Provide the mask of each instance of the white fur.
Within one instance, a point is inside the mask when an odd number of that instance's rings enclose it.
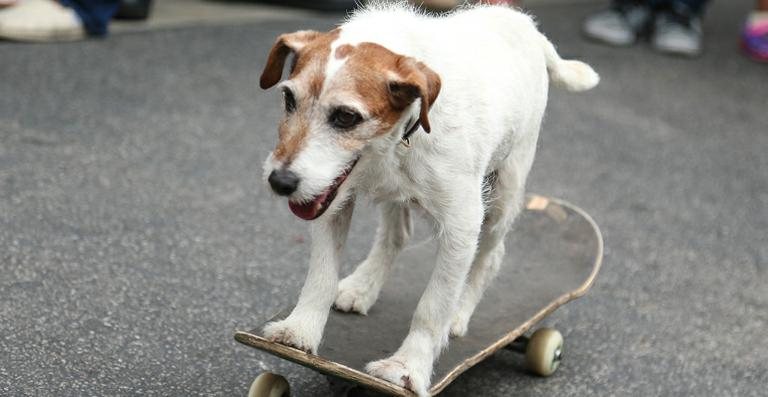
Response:
[[[586,63],[561,60],[551,43],[537,29],[530,16],[508,8],[479,6],[460,10],[446,17],[436,18],[423,15],[400,3],[393,5],[377,4],[357,12],[342,26],[341,34],[331,47],[373,41],[394,52],[419,59],[441,77],[442,89],[430,112],[431,135],[419,130],[411,137],[410,147],[399,144],[408,122],[419,114],[419,100],[406,110],[391,133],[370,140],[367,146],[355,154],[323,138],[313,138],[290,166],[306,183],[291,199],[305,199],[323,190],[356,154],[361,158],[339,191],[336,199],[326,213],[312,223],[312,250],[309,272],[295,309],[285,320],[267,325],[265,336],[316,353],[330,307],[334,302],[337,309],[365,314],[376,300],[395,259],[410,234],[409,206],[417,202],[436,224],[438,249],[434,271],[414,313],[409,334],[393,356],[368,364],[367,369],[373,375],[411,389],[421,396],[428,395],[433,363],[447,343],[449,335],[464,336],[473,310],[498,270],[504,254],[504,237],[521,208],[526,180],[533,161],[550,80],[574,92],[594,87],[600,79]],[[346,238],[354,197],[363,193],[381,204],[380,224],[372,250],[353,274],[338,282],[338,257]],[[334,77],[343,66],[343,61],[329,60],[324,88],[318,104],[345,100],[335,96]],[[266,172],[279,166],[270,157],[265,165]],[[322,132],[322,117],[311,124]],[[483,181],[491,173],[492,184],[484,186]],[[365,113],[363,100],[355,103]]]

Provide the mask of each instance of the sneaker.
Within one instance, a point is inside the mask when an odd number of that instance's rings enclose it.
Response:
[[[686,15],[682,13],[671,11],[660,11],[655,18],[651,43],[652,47],[658,51],[670,54],[692,57],[699,56],[702,52],[702,36],[701,17],[693,15]]]
[[[0,39],[43,42],[80,40],[86,37],[86,33],[82,23],[75,11],[60,4],[54,0],[23,0],[0,11]]]
[[[591,39],[607,44],[619,46],[626,46],[634,44],[643,33],[650,19],[651,12],[648,6],[631,2],[616,2],[611,8],[601,11],[586,18],[582,27],[584,35]]]

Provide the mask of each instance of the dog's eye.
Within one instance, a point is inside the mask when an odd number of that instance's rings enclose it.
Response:
[[[296,109],[296,103],[295,98],[291,90],[287,88],[283,90],[283,95],[285,108],[286,112],[291,113]]]
[[[331,113],[329,117],[329,123],[335,128],[344,130],[349,129],[353,127],[362,121],[362,116],[357,112],[351,109],[344,107],[339,107],[334,109]]]

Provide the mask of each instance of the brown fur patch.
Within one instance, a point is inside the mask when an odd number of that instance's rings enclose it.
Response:
[[[340,27],[329,32],[320,34],[313,40],[305,45],[296,55],[296,64],[289,78],[300,80],[307,79],[308,94],[313,97],[318,97],[322,90],[325,77],[325,68],[330,55],[331,43],[338,38],[341,31]]]
[[[428,132],[430,128],[427,113],[440,91],[440,77],[420,61],[395,53],[378,44],[365,42],[355,46],[343,44],[334,51],[334,58],[347,60],[339,71],[338,78],[334,76],[331,89],[350,92],[365,102],[367,110],[376,121],[377,126],[375,136],[389,133],[400,118],[403,110],[419,97],[423,103],[419,119],[423,128]],[[274,85],[280,80],[285,59],[292,52],[296,53],[290,77],[304,91],[297,99],[297,109],[285,119],[279,128],[279,142],[273,154],[276,160],[288,163],[302,150],[309,135],[309,121],[302,116],[323,91],[326,78],[326,66],[331,55],[331,45],[339,36],[342,31],[338,28],[326,33],[304,31],[281,36],[271,51],[262,79],[262,87]],[[365,138],[350,136],[339,136],[339,142],[343,148],[354,151],[359,150],[365,145]]]
[[[336,48],[335,53],[334,55],[336,59],[342,59],[348,56],[350,53],[354,48],[352,45],[346,44],[344,44]]]
[[[284,64],[286,59],[291,53],[300,51],[308,42],[312,41],[321,33],[314,31],[298,31],[293,33],[283,34],[278,37],[270,51],[260,79],[260,85],[262,89],[267,89],[278,83],[282,75]]]
[[[325,76],[325,66],[330,55],[331,43],[341,34],[338,28],[326,33],[303,31],[281,35],[270,53],[268,61],[262,76],[262,87],[274,85],[279,81],[286,57],[292,52],[296,53],[290,73],[290,78],[295,79],[299,85],[306,86],[308,96],[316,98],[321,93]],[[279,141],[273,153],[274,158],[280,162],[287,163],[291,162],[304,146],[309,133],[309,122],[301,116],[302,101],[308,100],[298,98],[296,114],[289,115],[279,127]]]
[[[294,78],[300,75],[307,75],[310,79],[310,92],[314,97],[321,92],[324,73],[324,68],[330,54],[330,44],[337,39],[341,31],[340,27],[328,32],[324,33],[313,31],[301,31],[280,35],[271,49],[260,80],[260,86],[265,89],[271,87],[279,82],[286,59],[291,53],[295,53],[294,63],[291,68],[290,77]]]
[[[352,80],[351,87],[366,104],[369,111],[379,122],[378,136],[389,131],[399,119],[404,108],[411,104],[415,99],[420,97],[425,105],[420,118],[421,123],[425,130],[430,130],[427,115],[429,108],[436,98],[440,88],[440,80],[438,75],[422,63],[410,58],[395,53],[378,44],[366,42],[348,50],[348,59],[341,71]],[[392,82],[409,88],[405,97],[396,97],[395,93],[390,89]]]
[[[282,123],[279,128],[279,141],[273,153],[275,159],[286,164],[291,162],[296,155],[300,152],[304,145],[309,132],[309,123],[302,119],[295,123],[291,123],[287,121]]]

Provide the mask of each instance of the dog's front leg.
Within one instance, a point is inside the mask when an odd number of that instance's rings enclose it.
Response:
[[[335,298],[338,284],[339,258],[346,240],[354,204],[353,200],[349,200],[342,209],[333,214],[328,214],[312,222],[311,227],[312,246],[308,273],[297,303],[290,315],[283,320],[269,323],[264,328],[264,334],[267,339],[294,347],[304,351],[316,354],[329,313],[330,308]]]
[[[366,314],[377,299],[380,291],[392,267],[395,258],[404,246],[412,231],[412,227],[409,209],[406,204],[394,203],[383,203],[380,207],[380,223],[373,246],[367,257],[356,269],[353,273],[342,280],[339,285],[338,293],[334,306],[338,310],[346,312],[354,312]]]
[[[365,369],[371,374],[407,388],[422,396],[427,395],[434,361],[448,341],[449,326],[465,283],[465,279],[476,251],[477,241],[482,222],[483,210],[479,188],[476,194],[457,195],[453,202],[443,206],[436,212],[435,217],[442,229],[437,236],[438,243],[437,262],[430,279],[413,316],[409,333],[398,350],[389,358],[369,363]]]

